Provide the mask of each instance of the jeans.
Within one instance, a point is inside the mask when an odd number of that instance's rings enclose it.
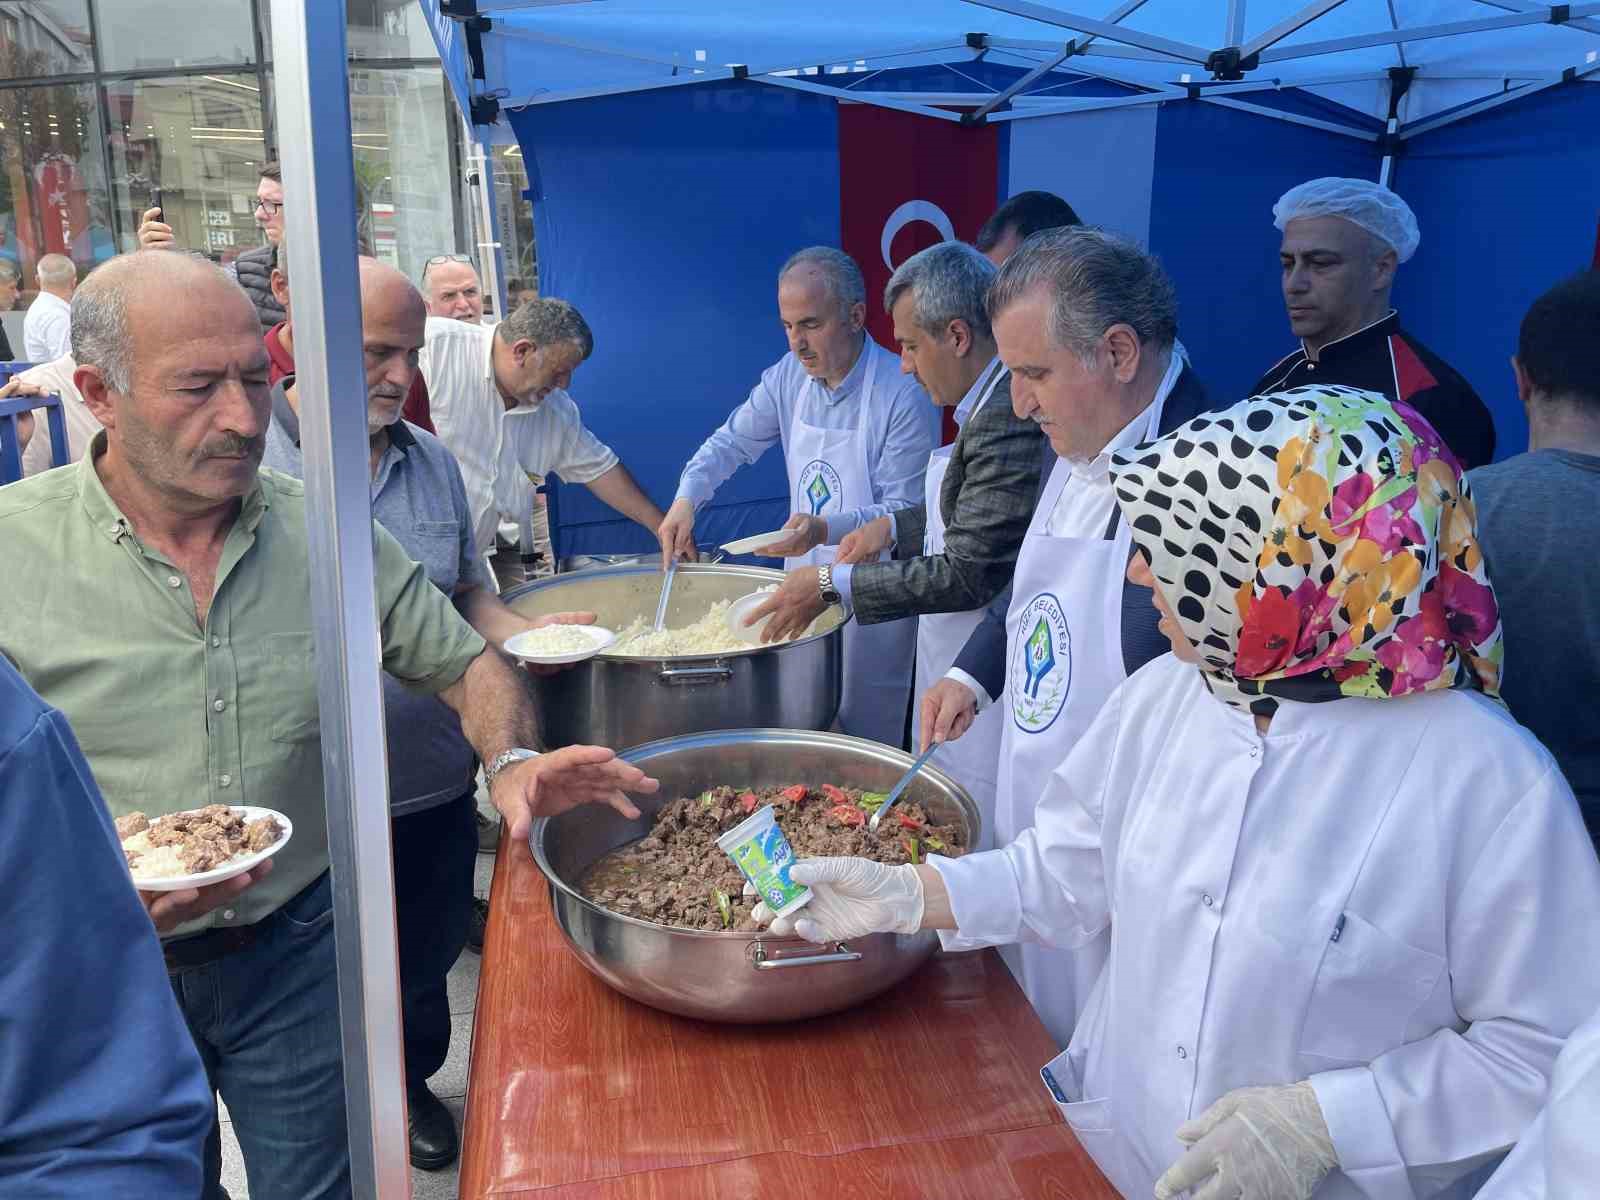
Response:
[[[333,1200],[351,1196],[330,877],[326,874],[261,922],[255,943],[206,965],[175,971],[168,976],[213,1088],[227,1104],[244,1157],[251,1200]],[[214,1123],[205,1151],[205,1200],[220,1200],[220,1134]]]
[[[442,1067],[449,1053],[451,1025],[446,976],[465,946],[471,916],[477,845],[475,790],[444,804],[393,819],[392,846],[405,1063],[408,1086],[417,1088]]]

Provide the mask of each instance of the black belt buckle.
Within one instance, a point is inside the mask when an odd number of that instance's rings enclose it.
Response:
[[[246,948],[255,942],[257,935],[255,925],[233,928],[219,928],[191,936],[163,942],[163,953],[169,973],[207,965]]]

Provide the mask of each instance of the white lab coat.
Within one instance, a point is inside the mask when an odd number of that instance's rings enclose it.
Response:
[[[961,935],[997,943],[1024,938],[1079,945],[1111,926],[1111,954],[1069,1046],[1046,1076],[1078,1138],[1124,1195],[1145,1196],[1182,1149],[1173,1131],[1236,1087],[1312,1080],[1342,1166],[1316,1191],[1317,1200],[1470,1195],[1487,1165],[1521,1135],[1540,1107],[1561,1041],[1600,1004],[1600,867],[1569,788],[1548,753],[1495,703],[1473,693],[1438,692],[1394,700],[1282,705],[1264,738],[1246,715],[1209,695],[1197,670],[1167,654],[1127,679],[1051,778],[1031,829],[1002,851],[935,863],[947,883]]]
[[[1535,1121],[1478,1196],[1478,1200],[1560,1200],[1600,1194],[1600,1011],[1570,1036],[1555,1065],[1549,1100]]]

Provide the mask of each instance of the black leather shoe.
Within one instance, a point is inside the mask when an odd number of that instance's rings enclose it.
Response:
[[[424,1086],[408,1088],[409,1138],[410,1165],[423,1170],[439,1170],[453,1163],[458,1156],[459,1144],[453,1117],[445,1105]]]
[[[469,927],[467,935],[467,947],[475,952],[482,954],[489,906],[487,899],[474,898],[472,912],[469,919]]]
[[[478,842],[478,852],[492,854],[496,853],[499,843],[500,829],[500,822],[497,818],[492,820],[480,811],[475,813]]]

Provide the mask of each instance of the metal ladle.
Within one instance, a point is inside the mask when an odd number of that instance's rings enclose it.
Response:
[[[669,563],[666,569],[653,624],[653,631],[658,632],[663,631],[671,592],[678,566],[678,560],[675,555]]]
[[[876,832],[883,817],[893,806],[916,775],[943,743],[934,742],[919,755],[910,768],[896,783],[884,802],[870,820],[868,827],[871,832]]]

